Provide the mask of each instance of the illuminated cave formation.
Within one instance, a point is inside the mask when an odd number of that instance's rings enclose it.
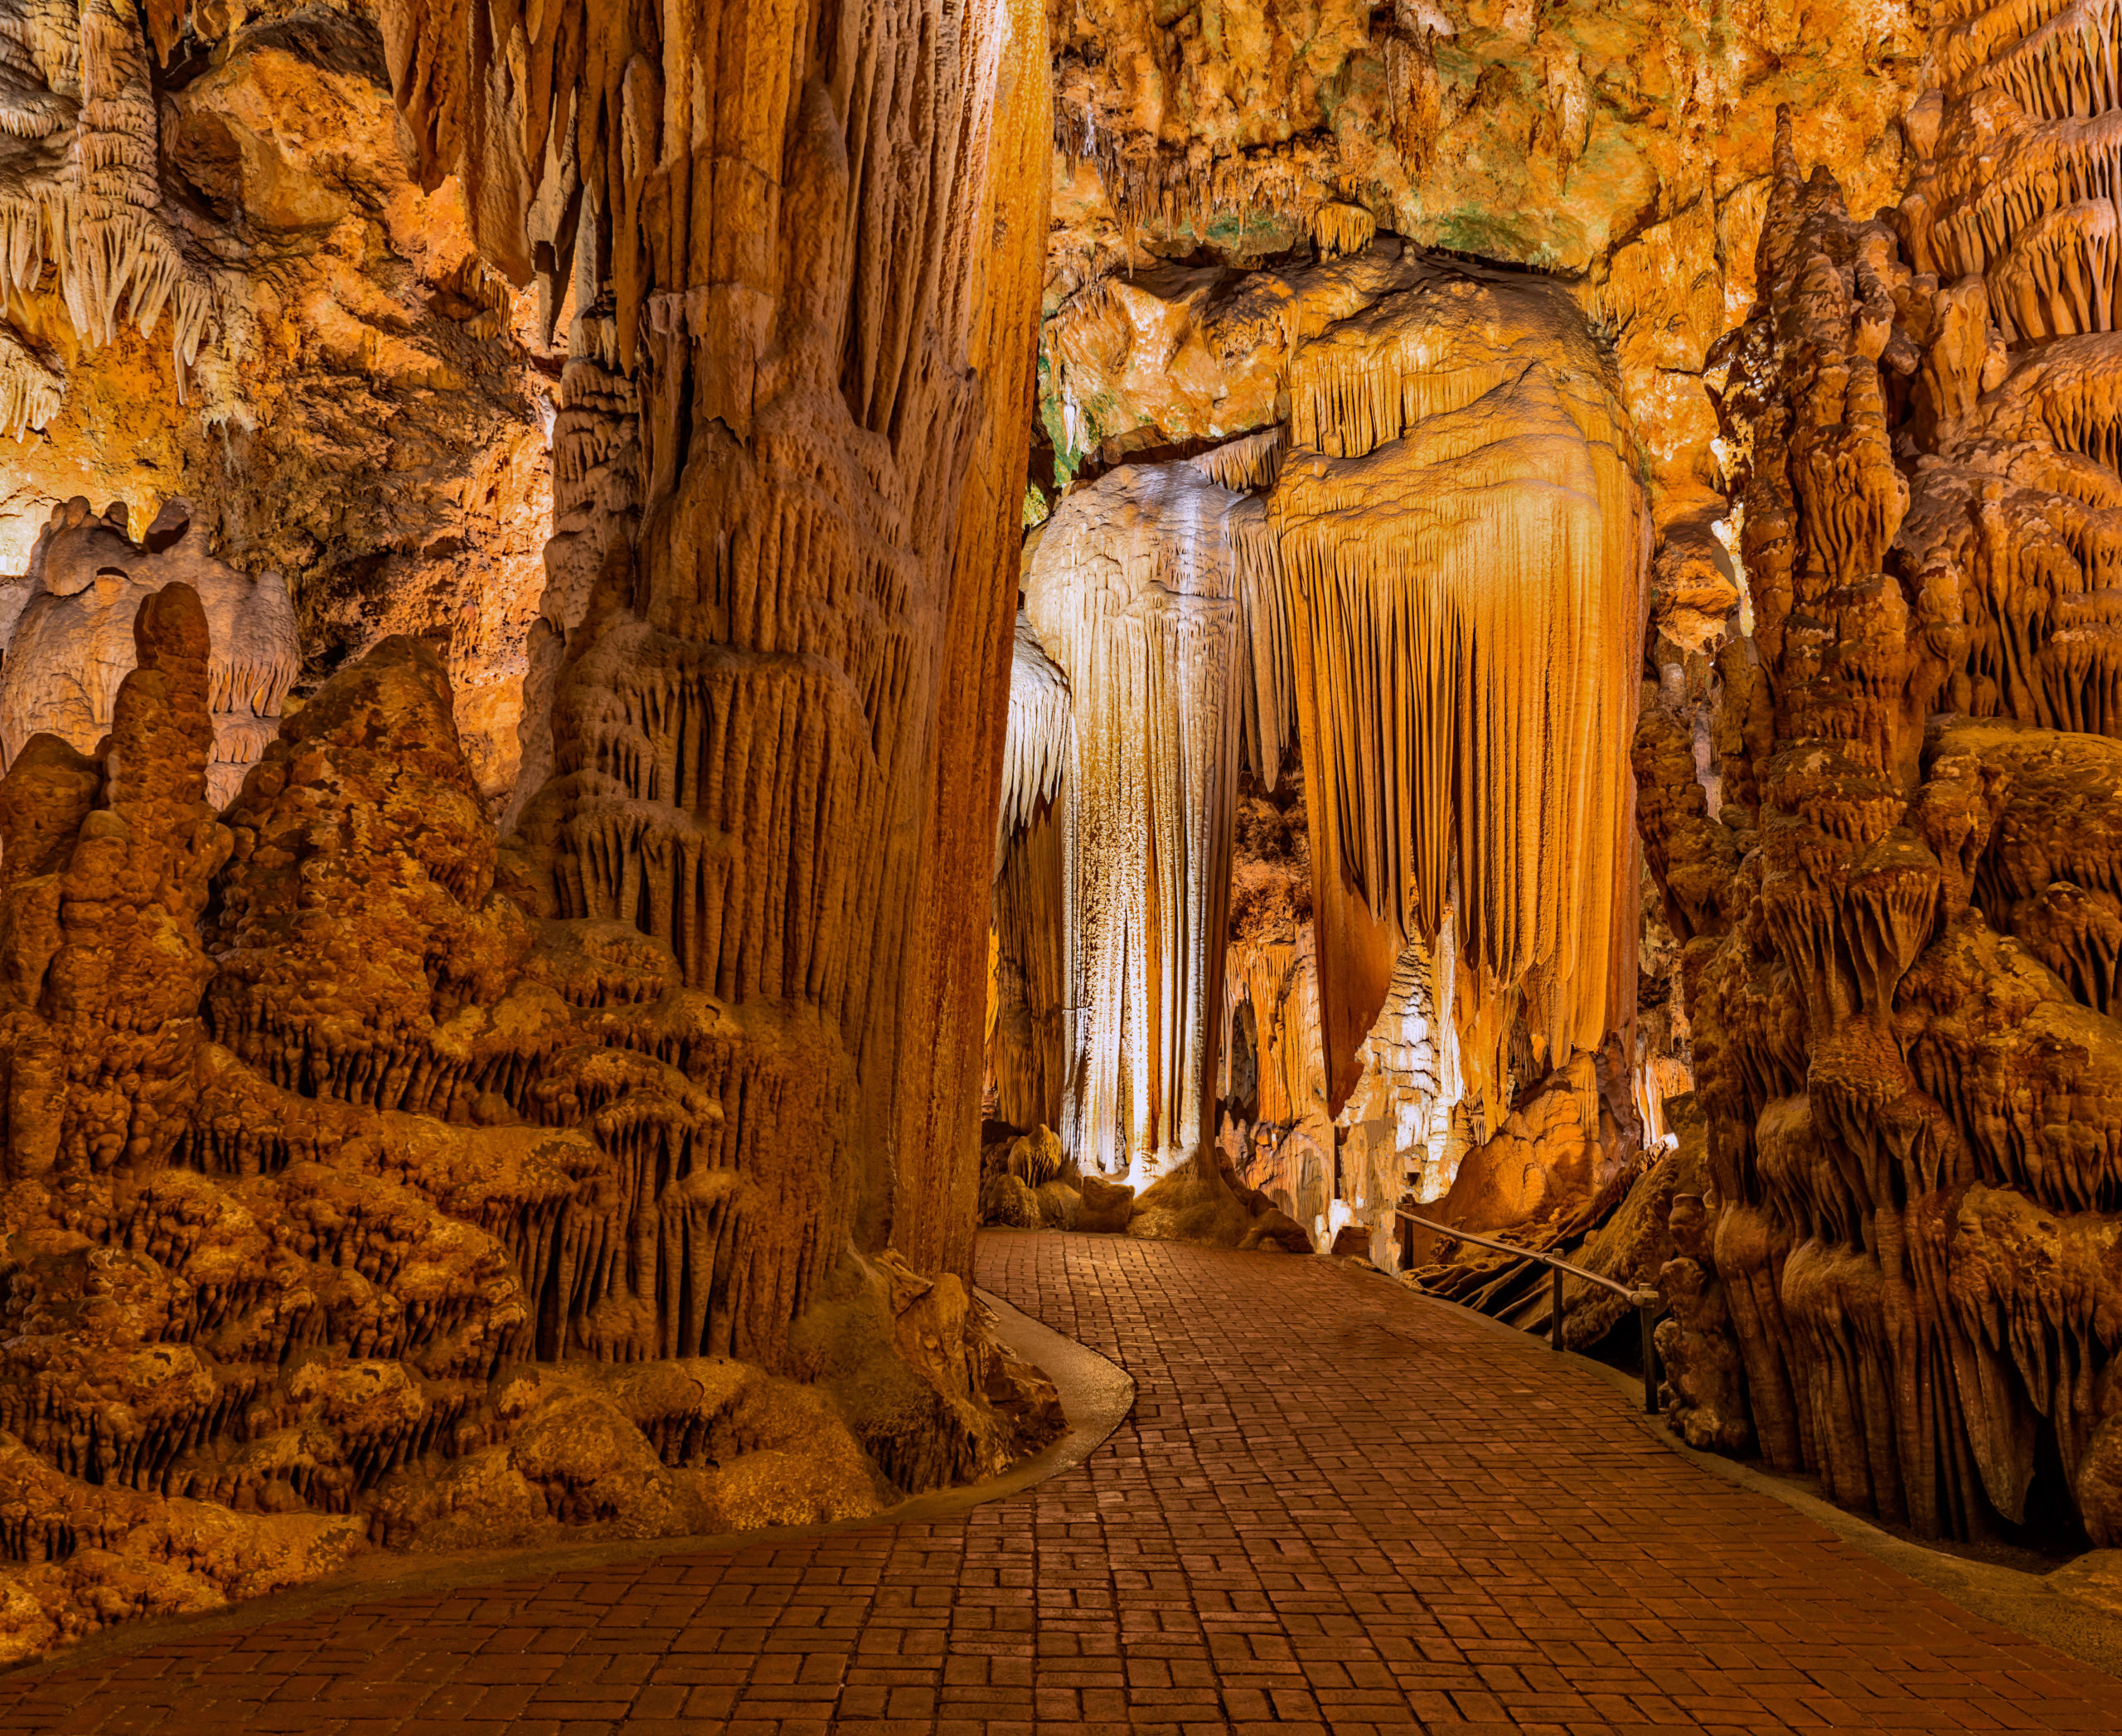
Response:
[[[1477,17],[1456,0],[686,0],[629,8],[579,0],[0,0],[0,1663],[133,1617],[198,1610],[336,1573],[366,1549],[458,1552],[850,1520],[1020,1461],[1063,1420],[969,1290],[980,1224],[1170,1239],[1349,1261],[1609,1358],[1635,1354],[1630,1301],[1572,1277],[1554,1321],[1543,1251],[1659,1297],[1665,1413],[1687,1440],[1814,1473],[1834,1498],[1935,1535],[2122,1544],[2114,1101],[2122,1089],[2122,661],[2113,581],[2122,510],[2122,279],[2104,133],[2119,108],[2110,12],[2087,5],[1756,18],[1744,52],[1711,52],[1659,2]]]
[[[1221,989],[1236,773],[1240,625],[1238,573],[1247,515],[1257,524],[1261,506],[1180,465],[1125,467],[1062,502],[1025,565],[1025,617],[1068,684],[1069,713],[1059,803],[1062,886],[1059,930],[1069,1030],[1059,1132],[1077,1165],[1142,1186],[1197,1157],[1207,1137],[1205,1090]]]
[[[1217,308],[1271,305],[1283,317],[1262,327],[1225,327],[1221,375],[1262,405],[1287,401],[1286,428],[1268,428],[1163,463],[1131,461],[1077,487],[1039,531],[1025,570],[1026,619],[1068,683],[1034,710],[1020,657],[1011,720],[1027,732],[1005,820],[1036,829],[1005,846],[996,931],[1013,988],[1052,967],[1058,949],[1066,1017],[1074,1022],[1059,1121],[1063,1146],[1083,1168],[1139,1185],[1192,1161],[1205,1166],[1241,1007],[1257,1092],[1252,1119],[1306,1134],[1224,1153],[1238,1183],[1328,1236],[1341,1227],[1309,1183],[1364,1217],[1373,1251],[1390,1263],[1397,1205],[1417,1135],[1460,1102],[1485,1128],[1508,1114],[1510,1096],[1579,1055],[1590,1055],[1628,1023],[1635,997],[1635,852],[1624,748],[1633,726],[1646,528],[1626,414],[1580,313],[1565,297],[1533,282],[1425,260],[1392,243],[1344,262],[1219,288],[1170,279],[1174,318],[1213,293]],[[1233,943],[1227,911],[1240,745],[1270,788],[1294,754],[1303,769],[1310,921],[1275,952]],[[1359,1094],[1355,1185],[1335,1188],[1332,1122]],[[1068,747],[1051,814],[1039,813],[1032,787],[1060,739],[1050,708],[1066,701]],[[1030,868],[1059,827],[1061,897],[1027,899]],[[998,1044],[997,1083],[1024,1054],[1014,1021]],[[1234,347],[1239,329],[1273,347],[1272,367]],[[1059,315],[1072,356],[1081,353],[1080,321]],[[1396,1052],[1426,1039],[1431,1057],[1417,1067]],[[1396,1090],[1361,1053],[1408,1076]]]
[[[416,638],[390,638],[308,693],[225,809],[206,800],[225,693],[269,711],[289,673],[217,617],[220,565],[131,544],[118,526],[69,522],[47,542],[6,677],[26,705],[61,674],[31,616],[81,560],[138,568],[138,663],[99,715],[11,744],[4,818],[7,1317],[0,1389],[10,1513],[5,1650],[20,1656],[128,1614],[199,1607],[330,1571],[352,1550],[687,1533],[866,1514],[908,1491],[985,1476],[1052,1434],[1051,1388],[998,1347],[969,1299],[989,854],[957,841],[991,830],[1014,599],[993,581],[1020,513],[1050,111],[1037,9],[994,5],[939,31],[928,7],[751,7],[727,51],[805,69],[716,97],[686,35],[636,40],[610,8],[538,8],[522,40],[539,99],[490,108],[500,74],[462,7],[384,7],[380,46],[431,185],[456,177],[480,249],[569,327],[560,412],[560,516],[533,694],[549,696],[550,772],[498,840],[443,657]],[[744,186],[748,164],[773,166],[767,206],[706,192]],[[906,180],[900,162],[947,149],[949,172]]]
[[[2112,1113],[2122,1035],[2109,1019],[2118,892],[2106,855],[2114,827],[2116,640],[2109,522],[2122,497],[2112,436],[2108,202],[2092,140],[2116,112],[2103,13],[1947,7],[1935,20],[1931,63],[1940,80],[1908,117],[1918,164],[1898,211],[1856,221],[1830,174],[1805,176],[1785,124],[1752,319],[1724,344],[1719,405],[1732,439],[1754,632],[1719,655],[1720,809],[1713,818],[1671,716],[1649,715],[1638,749],[1650,856],[1684,942],[1710,1179],[1674,1267],[1674,1412],[1691,1438],[1732,1446],[1751,1428],[1772,1464],[1814,1472],[1835,1499],[1936,1535],[2041,1537],[2079,1525],[2098,1544],[2122,1540],[2112,1318],[2117,1193]]]

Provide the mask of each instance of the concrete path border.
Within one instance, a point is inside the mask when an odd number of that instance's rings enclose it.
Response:
[[[785,1526],[707,1535],[682,1535],[528,1550],[469,1551],[418,1557],[378,1550],[360,1557],[345,1573],[196,1615],[144,1619],[110,1627],[68,1647],[0,1669],[0,1677],[12,1681],[151,1646],[164,1640],[258,1627],[325,1610],[435,1590],[516,1581],[582,1568],[646,1559],[714,1553],[905,1524],[942,1520],[990,1502],[1010,1498],[1082,1463],[1111,1437],[1133,1407],[1136,1384],[1120,1366],[982,1290],[975,1292],[995,1316],[996,1336],[1013,1354],[1044,1369],[1059,1390],[1069,1428],[1062,1438],[998,1477],[914,1496],[865,1518],[803,1526]]]
[[[1674,1432],[1664,1415],[1643,1412],[1641,1377],[1576,1351],[1560,1353],[1582,1370],[1595,1374],[1624,1397],[1631,1418],[1646,1434],[1698,1468],[1726,1482],[1775,1499],[1965,1610],[2122,1679],[2122,1619],[2050,1586],[2045,1575],[1969,1559],[1898,1536],[1792,1482],[1738,1460],[1692,1447]],[[1461,1311],[1495,1332],[1523,1341],[1534,1336],[1485,1314],[1462,1307]],[[1407,1294],[1424,1294],[1381,1272],[1376,1274]]]

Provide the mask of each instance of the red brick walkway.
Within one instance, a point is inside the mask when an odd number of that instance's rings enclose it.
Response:
[[[1085,1467],[948,1523],[886,1527],[720,1554],[685,1554],[350,1607],[156,1645],[57,1673],[0,1679],[0,1731],[406,1736],[792,1736],[795,1732],[1015,1734],[1092,1729],[1511,1732],[2050,1729],[2122,1732],[2122,1684],[1966,1614],[1780,1505],[1703,1475],[1642,1434],[1611,1388],[1437,1304],[1320,1262],[1076,1236],[989,1234],[981,1244],[981,1279],[1021,1307],[1126,1365],[1140,1384],[1134,1414]]]

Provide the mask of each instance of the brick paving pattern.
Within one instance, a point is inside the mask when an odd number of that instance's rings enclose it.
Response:
[[[56,1672],[0,1678],[0,1730],[17,1736],[301,1732],[301,1736],[1027,1736],[1059,1730],[1525,1733],[2042,1730],[2122,1732],[2122,1683],[1964,1612],[1779,1503],[1708,1477],[1644,1435],[1611,1386],[1436,1303],[1326,1263],[1090,1237],[989,1233],[980,1244],[981,1280],[1019,1307],[1125,1365],[1139,1384],[1133,1414],[1086,1466],[947,1523],[884,1526],[719,1554],[685,1554],[350,1607],[155,1644]]]

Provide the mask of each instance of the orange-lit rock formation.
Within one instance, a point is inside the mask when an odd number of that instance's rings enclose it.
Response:
[[[788,1152],[748,1141],[733,1084],[744,1040],[728,1012],[680,982],[668,950],[620,925],[538,920],[496,882],[510,873],[458,742],[447,681],[431,652],[395,638],[337,677],[282,731],[221,824],[203,799],[214,737],[207,623],[194,592],[175,582],[141,608],[138,669],[119,686],[108,745],[94,758],[41,735],[0,783],[0,924],[9,962],[0,1048],[9,1084],[0,1255],[10,1283],[0,1334],[0,1458],[12,1521],[0,1650],[16,1656],[124,1616],[196,1609],[315,1576],[366,1545],[457,1549],[577,1534],[652,1535],[865,1514],[899,1486],[923,1486],[991,1471],[1047,1427],[1029,1377],[1012,1374],[974,1323],[957,1278],[919,1277],[896,1254],[841,1248],[806,1289],[788,1272],[816,1239],[815,1187]]]
[[[1201,349],[1213,359],[1230,317],[1213,289],[1177,326],[1146,308],[1135,287],[1169,297],[1173,267],[1258,267],[1313,242],[1327,255],[1355,251],[1373,230],[1470,255],[1559,273],[1613,346],[1621,388],[1656,476],[1683,516],[1717,480],[1713,416],[1700,388],[1708,349],[1751,305],[1752,256],[1771,181],[1775,108],[1790,104],[1805,158],[1829,163],[1866,212],[1899,196],[1910,155],[1896,120],[1913,96],[1923,51],[1921,17],[1901,1],[1835,10],[1750,7],[1727,14],[1659,3],[1567,0],[1534,7],[1470,5],[1464,0],[1227,0],[1202,7],[1141,0],[1066,0],[1053,7],[1057,64],[1056,216],[1044,409],[1057,453],[1066,465],[1134,426],[1140,410],[1126,392],[1101,392],[1084,337],[1083,312],[1100,303],[1096,343],[1108,347],[1129,322],[1136,354],[1163,327],[1176,339],[1172,386],[1143,397],[1200,407]]]
[[[188,499],[202,545],[253,579],[278,570],[293,581],[303,642],[303,690],[390,633],[414,633],[437,646],[453,676],[466,744],[488,799],[499,803],[516,783],[521,697],[552,509],[545,430],[553,389],[511,295],[474,255],[455,185],[423,196],[404,166],[372,0],[323,8],[289,0],[158,9],[147,19],[133,5],[13,2],[0,7],[0,207],[27,176],[43,225],[16,223],[0,274],[0,419],[11,439],[0,471],[0,575],[21,574],[49,513],[66,499]]]
[[[282,576],[271,571],[254,580],[203,552],[188,502],[166,502],[138,544],[130,538],[123,502],[98,519],[85,500],[75,499],[56,511],[36,545],[11,627],[0,639],[0,770],[39,732],[58,735],[80,753],[91,753],[110,728],[116,691],[133,665],[133,620],[144,598],[172,583],[187,583],[201,599],[212,642],[208,680],[216,739],[209,776],[209,798],[217,808],[227,805],[279,727],[280,707],[299,670],[300,648],[293,603]]]
[[[1054,1431],[1050,1389],[996,1348],[964,1287],[980,1181],[976,1136],[991,832],[1000,765],[1051,124],[1042,19],[1032,5],[680,7],[650,15],[576,2],[507,15],[395,0],[382,10],[388,67],[429,194],[455,176],[481,252],[566,327],[560,538],[550,555],[534,687],[550,695],[550,770],[500,841],[443,659],[416,638],[389,638],[293,714],[222,819],[205,800],[216,640],[188,585],[153,592],[101,748],[31,739],[0,783],[0,1068],[7,1079],[0,1428],[10,1525],[3,1643],[16,1656],[132,1613],[200,1607],[327,1571],[352,1548],[534,1542],[568,1527],[637,1537],[870,1513],[899,1491],[981,1477]],[[206,22],[177,7],[155,27],[186,43]]]
[[[1026,794],[1005,801],[1004,866],[997,894],[996,1081],[1020,1068],[1039,948],[1059,948],[1062,997],[1079,1030],[1059,1126],[1078,1162],[1146,1177],[1202,1149],[1209,1093],[1234,1118],[1218,1162],[1327,1245],[1354,1216],[1380,1264],[1396,1258],[1393,1210],[1411,1180],[1441,1192],[1453,1104],[1485,1135],[1551,1071],[1590,1061],[1634,1016],[1637,873],[1625,748],[1635,713],[1647,522],[1627,419],[1577,308],[1548,285],[1430,260],[1386,238],[1350,257],[1286,273],[1198,273],[1195,299],[1114,290],[1115,305],[1184,312],[1215,402],[1286,410],[1287,421],[1199,447],[1228,424],[1182,421],[1169,405],[1145,405],[1157,433],[1200,448],[1186,458],[1131,461],[1071,490],[1031,539],[1027,619],[1067,682],[1068,762],[1055,806],[1063,896],[1027,900],[1027,870],[1053,844],[1031,827],[1030,777],[1063,735],[1045,712],[1015,714]],[[1266,802],[1287,764],[1301,766],[1303,909],[1253,844],[1233,890],[1228,861],[1240,752]],[[1582,1162],[1582,1144],[1552,1165],[1577,1203],[1625,1153]],[[1078,367],[1091,350],[1078,322],[1064,339]],[[1030,1127],[1035,1105],[1014,1092],[1005,1114]],[[1122,398],[1137,390],[1122,369],[1102,377]]]
[[[2112,1085],[2122,1050],[2107,997],[2115,734],[2108,521],[2122,495],[2109,437],[2103,191],[2086,181],[2093,136],[2110,116],[2109,46],[2083,16],[1950,7],[1936,17],[1932,63],[1941,81],[1909,117],[1921,167],[1892,223],[1853,221],[1831,177],[1803,178],[1786,134],[1759,257],[1760,304],[1717,361],[1739,492],[1753,633],[1717,654],[1717,775],[1708,778],[1669,710],[1649,714],[1637,749],[1648,852],[1681,941],[1713,1186],[1668,1275],[1676,1307],[1671,1406],[1692,1438],[1741,1444],[1732,1368],[1742,1364],[1751,1429],[1772,1463],[1814,1469],[1835,1498],[1941,1535],[2082,1528],[2098,1543],[2122,1536],[2114,1408]]]

